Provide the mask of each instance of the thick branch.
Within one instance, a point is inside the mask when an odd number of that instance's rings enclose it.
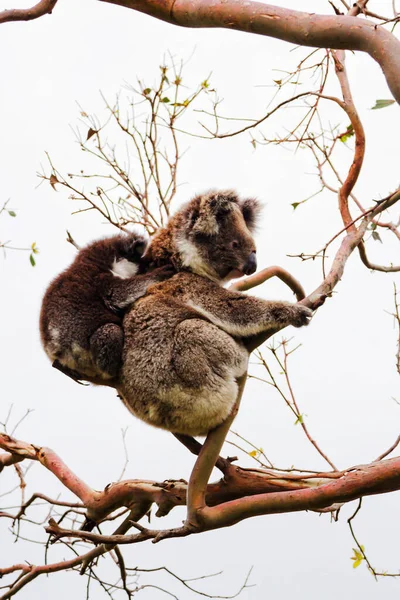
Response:
[[[13,465],[24,460],[23,456],[14,455],[9,453],[1,453],[0,456],[0,474],[4,467]]]
[[[252,1],[230,0],[99,0],[142,12],[170,23],[186,27],[217,27],[234,29],[273,37],[299,45],[324,48],[357,50],[367,52],[381,67],[394,97],[400,104],[400,42],[391,33],[369,21],[352,16],[332,15],[316,15]]]
[[[21,9],[8,9],[0,12],[0,24],[2,23],[14,21],[28,21],[36,19],[46,14],[51,14],[58,0],[42,0],[31,8]]]
[[[192,471],[188,486],[187,503],[188,508],[187,517],[187,525],[192,526],[198,526],[198,514],[206,505],[206,497],[208,482],[212,471],[218,460],[220,452],[231,425],[237,415],[247,376],[247,372],[238,381],[238,390],[236,402],[230,415],[225,422],[213,430],[209,432],[197,459]]]
[[[202,512],[205,529],[219,528],[232,525],[246,518],[260,515],[293,512],[327,507],[335,503],[342,503],[351,501],[364,496],[385,493],[400,489],[400,458],[393,459],[358,467],[354,470],[347,473],[342,477],[317,488],[293,491],[283,494],[279,493],[243,498],[229,502],[217,507],[206,507]]]
[[[53,522],[46,529],[47,533],[52,533],[59,537],[74,537],[109,544],[129,544],[141,542],[150,539],[157,541],[172,537],[180,537],[204,531],[230,526],[246,518],[270,514],[277,514],[310,510],[320,510],[338,503],[348,502],[364,496],[390,492],[400,490],[400,457],[392,459],[373,463],[369,465],[361,465],[346,472],[332,474],[332,479],[316,487],[294,490],[283,493],[272,493],[240,498],[214,507],[207,506],[201,509],[202,524],[200,530],[198,527],[192,528],[187,524],[180,528],[162,531],[158,530],[151,530],[135,524],[140,533],[127,536],[115,535],[106,536],[80,531],[62,529]]]
[[[287,271],[281,267],[277,266],[272,266],[262,270],[251,276],[241,279],[230,285],[230,289],[243,292],[262,284],[269,279],[276,276],[288,286],[296,296],[298,302],[305,298],[305,293],[303,288],[299,282]]]

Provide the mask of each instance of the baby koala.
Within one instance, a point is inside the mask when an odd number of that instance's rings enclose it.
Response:
[[[122,326],[122,320],[124,313],[135,301],[144,296],[149,286],[167,279],[173,275],[175,271],[171,266],[165,266],[144,274],[138,274],[141,259],[147,246],[146,239],[135,233],[118,235],[97,241],[80,250],[73,263],[52,282],[44,295],[40,317],[40,328],[41,340],[45,351],[55,367],[75,380],[83,379],[96,380],[100,383],[109,381],[116,377],[120,368],[124,337]]]

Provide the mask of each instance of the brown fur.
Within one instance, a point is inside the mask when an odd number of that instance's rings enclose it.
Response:
[[[180,209],[170,220],[167,226],[155,235],[145,256],[144,264],[155,266],[172,263],[179,272],[169,280],[154,286],[130,309],[124,320],[125,342],[118,391],[130,411],[148,423],[176,433],[191,435],[204,435],[225,420],[231,411],[236,399],[238,378],[246,372],[249,355],[242,341],[247,337],[278,326],[293,325],[297,327],[308,324],[312,311],[301,305],[284,302],[269,302],[223,288],[220,284],[233,277],[254,272],[256,267],[254,242],[251,231],[255,226],[260,206],[253,200],[240,201],[234,192],[211,192],[197,197]]]
[[[74,378],[98,377],[106,380],[116,376],[120,367],[123,342],[122,320],[124,312],[132,303],[145,294],[149,286],[165,279],[174,272],[171,268],[158,269],[152,273],[128,276],[139,269],[139,263],[146,247],[146,240],[137,234],[115,236],[94,242],[80,251],[71,265],[51,283],[43,298],[40,319],[40,330],[42,342],[46,353],[59,369]]]

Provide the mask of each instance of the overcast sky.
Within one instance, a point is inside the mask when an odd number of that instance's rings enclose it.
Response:
[[[160,480],[189,477],[193,459],[170,435],[145,425],[129,414],[112,390],[80,387],[52,368],[39,343],[38,320],[41,298],[50,280],[73,259],[76,250],[64,241],[67,228],[80,245],[114,231],[96,215],[70,216],[73,208],[65,193],[40,184],[36,174],[46,162],[46,150],[62,173],[86,167],[72,131],[79,123],[79,104],[87,113],[105,115],[100,90],[109,99],[139,78],[153,84],[167,52],[187,62],[184,73],[189,88],[210,75],[229,116],[261,117],[273,92],[274,69],[294,69],[306,52],[282,42],[232,31],[180,29],[138,13],[95,1],[61,0],[52,15],[30,23],[2,24],[0,42],[2,88],[0,96],[2,205],[8,198],[18,217],[0,216],[0,240],[11,239],[14,246],[27,247],[35,240],[40,250],[35,269],[30,266],[27,254],[14,251],[0,257],[0,370],[0,422],[13,404],[12,424],[29,409],[34,410],[17,430],[18,438],[54,449],[78,475],[98,490],[118,478],[125,460],[120,429],[128,427],[127,440],[130,461],[124,477]],[[302,346],[292,358],[292,376],[297,398],[313,435],[340,468],[371,461],[395,441],[400,425],[399,379],[395,369],[396,331],[392,317],[394,275],[368,272],[355,255],[349,262],[336,295],[318,312],[308,329],[284,331]],[[389,578],[376,583],[363,564],[354,571],[350,558],[353,544],[346,522],[355,504],[345,507],[338,524],[312,513],[258,517],[222,531],[152,545],[148,542],[124,551],[130,566],[151,567],[165,565],[185,578],[224,571],[201,588],[218,596],[236,592],[253,564],[252,587],[242,593],[243,600],[304,598],[312,600],[362,597],[366,600],[398,598],[400,582]],[[267,206],[258,238],[260,266],[279,264],[291,270],[309,292],[321,282],[320,265],[312,261],[303,263],[286,255],[315,252],[341,228],[334,194],[322,194],[293,212],[291,203],[301,201],[319,188],[315,167],[304,150],[294,153],[276,146],[252,148],[249,136],[209,142],[183,136],[180,143],[187,151],[182,161],[176,205],[210,187],[237,189],[241,195],[255,195]],[[349,54],[348,63],[354,95],[367,132],[367,159],[356,193],[367,206],[399,185],[399,107],[370,111],[377,98],[391,98],[379,67],[367,56]],[[326,469],[274,389],[250,381],[234,429],[263,449],[280,467]],[[366,499],[355,527],[376,569],[400,570],[398,505],[399,493]],[[63,573],[36,580],[19,594],[19,598],[85,598],[86,578]],[[3,519],[0,523],[0,565],[26,561],[42,564],[42,547],[22,542],[14,544]],[[37,491],[56,496],[70,497],[56,480],[37,464],[28,475],[28,494]],[[385,245],[370,244],[372,261],[398,263],[399,251],[394,236],[384,235]],[[256,292],[265,297],[291,300],[291,293],[280,283],[269,282]],[[332,12],[328,2],[287,0],[279,5],[306,10]],[[143,578],[173,591],[183,600],[194,597],[168,578]],[[0,476],[0,509],[10,499],[1,495],[16,484],[12,468]],[[185,513],[179,508],[167,519],[153,522],[154,527],[180,523]],[[286,112],[262,131],[271,135],[285,127]],[[68,556],[67,550],[53,547],[48,558],[50,562]],[[390,12],[391,1],[370,2],[376,12]],[[352,154],[347,151],[339,165],[343,174]],[[6,0],[0,9],[30,4]],[[140,598],[157,598],[156,590],[144,590]],[[105,594],[94,586],[92,598],[102,598]],[[331,124],[339,123],[340,113],[334,112]],[[112,572],[103,560],[106,576]],[[252,464],[245,456],[241,464]]]

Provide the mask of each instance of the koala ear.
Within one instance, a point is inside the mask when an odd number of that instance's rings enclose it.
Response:
[[[202,198],[201,201],[197,219],[193,227],[193,232],[208,235],[216,235],[219,231],[218,219],[229,213],[233,209],[233,205],[238,203],[237,196],[232,192],[212,192]]]
[[[122,244],[122,253],[125,258],[134,262],[138,261],[142,256],[147,248],[148,242],[141,234],[133,233],[126,236],[124,236]]]
[[[243,200],[240,204],[243,216],[247,226],[250,231],[254,231],[257,227],[257,223],[263,208],[259,201],[253,198]]]

